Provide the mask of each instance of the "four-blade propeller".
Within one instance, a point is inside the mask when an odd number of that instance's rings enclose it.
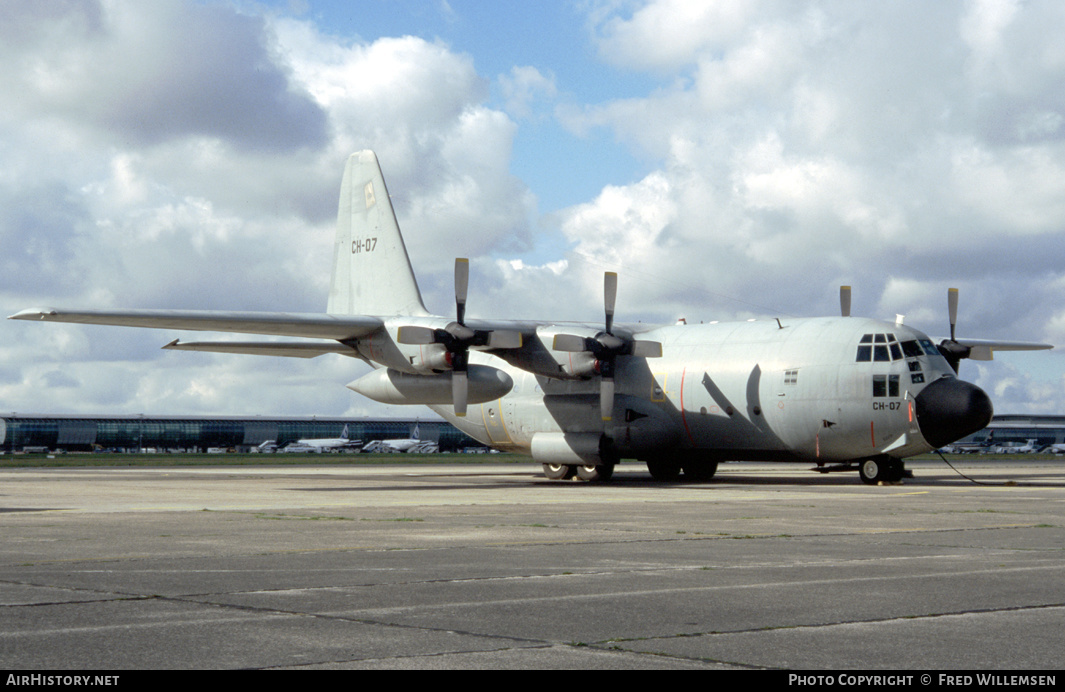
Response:
[[[520,348],[522,341],[521,332],[490,330],[476,330],[466,326],[465,317],[469,278],[469,261],[465,258],[457,258],[455,264],[455,286],[456,320],[442,329],[414,326],[407,326],[400,329],[397,339],[400,343],[412,345],[442,344],[447,352],[447,360],[451,368],[452,395],[455,414],[461,417],[467,413],[469,353],[470,347],[481,347],[505,349]]]
[[[555,351],[570,352],[588,352],[596,359],[595,370],[601,377],[600,404],[602,421],[610,421],[612,417],[614,394],[614,379],[616,368],[617,356],[653,357],[662,357],[662,343],[650,341],[642,341],[614,335],[613,326],[617,289],[617,273],[607,271],[604,276],[604,297],[605,329],[592,338],[567,334],[560,334],[555,336],[552,347]]]

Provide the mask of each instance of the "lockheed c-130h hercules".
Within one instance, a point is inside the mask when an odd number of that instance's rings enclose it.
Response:
[[[325,314],[205,311],[28,309],[11,316],[15,319],[298,337],[297,341],[171,342],[163,348],[309,358],[332,352],[363,360],[375,369],[346,386],[383,404],[425,404],[470,436],[496,449],[530,454],[552,479],[607,480],[621,459],[643,460],[655,479],[710,479],[722,460],[812,461],[822,468],[852,468],[865,482],[896,481],[904,475],[903,459],[935,449],[982,429],[992,418],[992,404],[986,392],[956,376],[962,358],[990,359],[993,351],[1051,348],[1045,344],[956,339],[957,290],[948,292],[951,336],[938,344],[908,325],[850,316],[850,289],[841,290],[842,316],[681,325],[615,324],[616,273],[604,274],[604,322],[587,324],[499,319],[465,319],[469,262],[460,258],[455,265],[456,316],[434,316],[424,306],[377,159],[372,151],[361,151],[348,158],[341,187],[330,290]]]

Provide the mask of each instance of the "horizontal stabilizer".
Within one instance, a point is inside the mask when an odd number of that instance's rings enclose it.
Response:
[[[352,357],[360,357],[356,350],[338,342],[242,342],[184,342],[174,340],[161,348],[169,350],[175,350],[288,357],[313,358],[324,354],[335,353]]]
[[[271,312],[243,312],[196,310],[96,310],[71,311],[53,308],[31,308],[11,315],[9,319],[200,331],[211,331],[342,340],[367,336],[383,326],[383,321],[375,317],[359,315],[306,314]]]

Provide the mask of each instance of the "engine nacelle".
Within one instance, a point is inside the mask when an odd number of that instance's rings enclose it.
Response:
[[[376,370],[346,385],[350,389],[377,402],[388,404],[413,404],[418,405],[451,404],[453,400],[451,371],[430,375],[420,375],[401,372],[388,368]],[[513,379],[503,371],[493,367],[473,364],[468,367],[468,392],[467,399],[470,404],[486,403],[503,397],[513,389]]]

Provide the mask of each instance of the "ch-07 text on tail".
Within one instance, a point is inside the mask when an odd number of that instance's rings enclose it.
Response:
[[[351,254],[359,254],[364,252],[368,253],[372,252],[376,249],[377,241],[377,237],[368,237],[366,238],[353,240],[351,246]]]

